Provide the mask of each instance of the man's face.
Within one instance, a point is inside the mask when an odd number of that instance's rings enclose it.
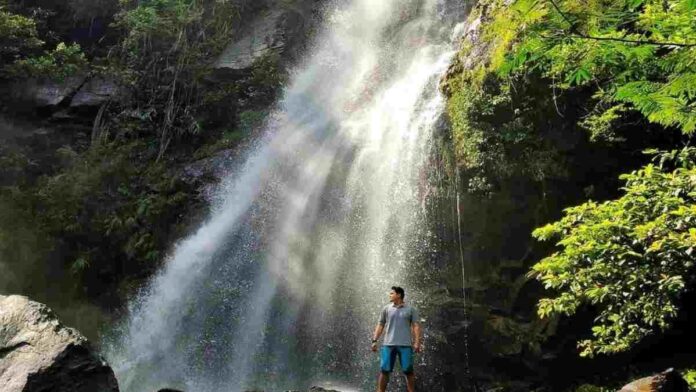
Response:
[[[389,296],[390,302],[395,303],[393,302],[399,301],[397,300],[401,297],[393,290],[392,289],[389,293]]]

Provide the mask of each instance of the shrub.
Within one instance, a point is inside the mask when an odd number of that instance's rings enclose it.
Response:
[[[679,310],[679,296],[693,285],[696,241],[696,148],[686,148],[676,151],[655,153],[655,162],[621,177],[626,183],[623,197],[602,203],[590,202],[567,209],[561,220],[537,229],[532,234],[541,241],[559,237],[561,250],[535,264],[531,273],[556,295],[539,301],[538,312],[541,318],[556,314],[573,315],[584,303],[595,306],[599,313],[592,328],[593,338],[579,342],[582,356],[588,356],[626,351],[643,338],[657,330],[667,329]]]

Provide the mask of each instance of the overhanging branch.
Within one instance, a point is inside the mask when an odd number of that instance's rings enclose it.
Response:
[[[691,47],[696,46],[696,44],[667,42],[661,42],[649,40],[636,40],[624,38],[600,37],[590,36],[579,31],[557,4],[555,0],[549,0],[555,9],[559,14],[569,25],[571,34],[578,38],[599,41],[610,41],[628,43],[662,46]]]

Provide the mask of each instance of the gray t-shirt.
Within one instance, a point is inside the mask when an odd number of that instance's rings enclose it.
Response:
[[[383,345],[388,346],[411,346],[411,324],[419,322],[417,310],[406,304],[398,307],[393,304],[389,304],[384,307],[380,315],[379,324],[384,325],[384,336]]]

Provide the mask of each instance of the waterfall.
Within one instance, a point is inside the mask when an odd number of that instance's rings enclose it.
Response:
[[[161,271],[130,305],[129,315],[105,351],[124,391],[152,391],[168,386],[194,391],[282,390],[329,382],[357,390],[371,389],[378,366],[377,356],[369,351],[369,337],[392,284],[406,287],[406,302],[420,302],[418,277],[409,272],[409,264],[429,250],[423,211],[427,160],[431,147],[432,131],[445,106],[436,86],[454,54],[456,22],[463,19],[461,6],[442,0],[352,0],[337,3],[327,10],[326,23],[304,61],[297,65],[274,112],[266,119],[264,135],[247,150],[245,161],[228,174],[219,187],[210,216],[195,232],[175,246]]]

